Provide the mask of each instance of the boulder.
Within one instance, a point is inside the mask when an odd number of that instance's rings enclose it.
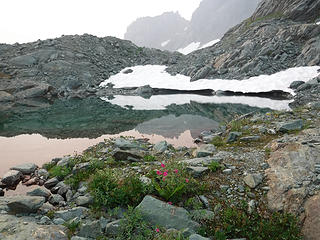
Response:
[[[80,196],[76,198],[75,202],[77,206],[79,206],[88,207],[92,202],[93,204],[93,198],[90,196]]]
[[[2,182],[3,183],[8,186],[13,186],[17,185],[20,181],[22,179],[23,175],[20,171],[15,170],[11,170],[9,171],[5,174],[1,180]]]
[[[12,64],[19,67],[25,67],[33,65],[37,63],[37,61],[33,56],[29,55],[21,55],[23,56],[18,56],[11,59],[10,62]]]
[[[248,142],[259,141],[261,137],[259,136],[248,136],[244,137],[241,137],[239,140],[243,142]]]
[[[47,190],[43,188],[39,187],[35,189],[26,193],[28,194],[26,195],[31,196],[38,196],[45,197],[47,199],[50,197],[51,193]]]
[[[249,187],[253,189],[257,187],[261,182],[262,184],[263,176],[260,174],[248,174],[248,175],[244,177],[244,181]]]
[[[289,87],[289,88],[294,89],[296,89],[301,85],[305,83],[304,81],[295,81],[291,83]]]
[[[59,180],[55,177],[53,178],[52,178],[45,182],[44,185],[47,189],[50,189],[55,186],[59,183]]]
[[[19,165],[18,165],[9,169],[14,170],[20,171],[22,174],[26,175],[30,175],[28,174],[34,173],[34,171],[39,167],[36,164],[32,163],[27,163]]]
[[[126,139],[122,138],[117,138],[115,141],[114,145],[119,148],[123,150],[127,150],[139,148],[139,145],[136,143],[134,143]]]
[[[139,161],[143,158],[142,154],[138,151],[134,150],[124,150],[116,149],[115,151],[114,149],[113,155],[112,155],[115,160],[120,161],[128,161],[135,162]]]
[[[45,198],[44,197],[32,196],[17,196],[10,198],[10,199],[7,205],[8,205],[10,211],[16,214],[19,213],[34,213],[44,204],[45,200]]]
[[[68,221],[73,219],[77,217],[77,218],[81,218],[86,216],[88,211],[88,209],[83,207],[76,207],[68,210],[64,210],[56,211],[54,215],[56,219],[57,218],[60,218],[64,220],[64,221]]]
[[[190,234],[189,240],[209,240],[211,239],[203,237],[200,235],[196,234],[192,234],[191,236]]]
[[[301,130],[303,127],[303,122],[300,118],[299,120],[291,121],[287,123],[280,123],[278,129],[279,132],[287,133],[286,132]]]
[[[237,139],[243,134],[240,132],[230,132],[227,138],[227,143],[231,143],[237,141]]]
[[[111,222],[107,224],[105,228],[105,232],[107,236],[116,237],[120,232],[120,228],[121,228],[120,224],[121,220],[118,220]]]
[[[183,208],[174,206],[167,203],[159,200],[148,195],[143,200],[136,208],[136,209],[140,211],[144,219],[148,222],[156,226],[161,226],[167,229],[174,228],[180,230],[188,228],[195,232],[200,225],[192,220],[191,219],[189,213]]]
[[[319,239],[320,233],[320,220],[319,216],[320,212],[320,194],[314,196],[307,201],[304,208],[305,208],[305,219],[303,225],[302,232],[305,240],[315,240]]]
[[[165,141],[159,141],[161,142],[157,142],[154,146],[154,150],[157,152],[162,153],[168,149],[168,143]]]
[[[198,158],[205,157],[212,155],[216,150],[216,147],[212,144],[204,144],[199,147],[199,148],[195,150],[194,155],[194,156]]]
[[[89,221],[82,224],[80,229],[77,235],[81,237],[97,239],[99,237],[101,237],[103,233],[102,232],[100,225],[100,221],[98,220],[96,221]]]
[[[187,170],[191,173],[192,176],[196,178],[200,177],[209,172],[209,168],[207,167],[195,167],[189,166],[188,168],[187,166]]]
[[[52,194],[49,198],[48,200],[50,204],[54,205],[58,205],[62,202],[64,202],[64,199],[61,195],[57,194]]]
[[[0,102],[9,102],[14,100],[14,96],[13,96],[10,94],[4,91],[0,91]]]

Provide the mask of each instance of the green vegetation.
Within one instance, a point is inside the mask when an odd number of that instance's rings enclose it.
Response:
[[[257,212],[250,214],[247,212],[245,207],[240,208],[232,207],[228,207],[228,208],[220,212],[218,217],[202,223],[202,227],[200,233],[207,236],[214,236],[218,240],[225,240],[231,238],[244,238],[252,240],[262,240],[266,239],[279,240],[301,240],[300,230],[297,218],[291,215],[282,213],[275,213],[267,217],[262,216]]]
[[[133,174],[129,174],[125,176],[122,176],[120,171],[115,169],[106,169],[102,170],[99,170],[90,177],[91,179],[89,182],[89,190],[91,194],[94,198],[94,207],[99,208],[103,207],[112,208],[119,206],[137,206],[148,192],[148,187],[139,180],[138,176]]]
[[[209,168],[211,172],[215,172],[218,171],[218,170],[223,168],[223,167],[220,163],[213,161],[208,165],[208,169]]]
[[[161,164],[161,170],[155,170],[150,173],[150,176],[152,180],[152,185],[155,191],[154,193],[166,201],[178,202],[181,201],[182,197],[188,195],[194,195],[195,193],[199,193],[200,189],[200,184],[194,180],[184,166],[180,164],[175,161],[171,160],[165,164]]]
[[[73,236],[76,231],[80,226],[80,221],[73,220],[69,220],[71,221],[66,222],[63,224],[68,230],[68,237],[69,239]]]
[[[215,136],[212,141],[211,144],[215,145],[217,147],[222,147],[226,145],[226,143],[222,137],[220,136]]]
[[[145,155],[147,156],[143,156],[145,157],[143,158],[145,162],[152,162],[156,161],[156,157],[152,155]]]
[[[72,168],[69,166],[53,166],[49,171],[50,177],[56,177],[60,180],[62,180],[72,172]]]

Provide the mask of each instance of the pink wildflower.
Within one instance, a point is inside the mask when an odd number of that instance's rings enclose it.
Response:
[[[165,181],[165,177],[164,176],[162,180]]]
[[[164,168],[165,168],[165,164],[161,163],[161,167]]]
[[[185,180],[187,184],[189,181],[189,179],[187,178]]]
[[[163,175],[164,177],[168,175],[168,172],[164,172]]]
[[[177,174],[178,173],[178,169],[176,169],[173,171]]]
[[[158,170],[156,173],[158,175],[162,175],[162,172]]]
[[[169,205],[172,205],[172,202],[168,202]]]
[[[160,232],[159,228],[156,228],[156,232],[159,233]]]

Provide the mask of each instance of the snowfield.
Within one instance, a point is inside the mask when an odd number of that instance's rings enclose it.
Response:
[[[256,93],[261,92],[268,92],[274,90],[280,90],[294,94],[293,90],[289,88],[290,84],[295,81],[307,81],[319,75],[317,71],[320,67],[319,66],[291,68],[271,75],[262,75],[243,80],[207,79],[202,79],[194,82],[190,82],[190,77],[178,74],[178,75],[173,76],[165,71],[166,66],[158,65],[148,65],[144,66],[138,66],[126,68],[119,73],[110,77],[99,85],[103,87],[110,83],[114,84],[114,88],[137,87],[149,85],[153,88],[185,90],[198,90],[207,89],[238,92],[248,93],[252,92]],[[133,73],[126,74],[122,73],[128,69],[132,69]]]

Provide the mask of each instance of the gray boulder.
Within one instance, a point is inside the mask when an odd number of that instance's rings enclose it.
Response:
[[[143,156],[142,155],[139,151],[133,150],[124,150],[116,149],[113,153],[113,158],[118,161],[127,161],[136,162],[141,160]]]
[[[189,240],[211,240],[208,238],[203,237],[200,235],[196,234],[192,234],[189,238]]]
[[[301,130],[303,127],[303,120],[299,119],[299,120],[292,121],[287,123],[280,123],[279,128],[278,126],[278,131],[281,132],[285,133],[285,132]]]
[[[24,67],[33,65],[37,63],[37,61],[33,56],[29,55],[24,55],[16,57],[15,57],[10,60],[10,63],[16,66],[20,67]]]
[[[253,189],[257,187],[261,182],[262,184],[263,176],[260,174],[248,174],[248,175],[244,177],[244,181],[249,187]]]
[[[239,140],[243,142],[248,142],[259,141],[261,137],[259,136],[248,136],[244,137],[241,137]]]
[[[14,214],[21,213],[34,213],[44,204],[45,200],[45,198],[44,197],[32,196],[17,196],[10,198],[8,204],[7,204],[11,212],[16,213]]]
[[[82,206],[87,207],[93,202],[93,198],[91,196],[85,195],[87,196],[80,196],[76,198],[76,202],[75,200],[77,206]]]
[[[120,226],[121,220],[117,220],[112,222],[111,222],[106,225],[105,230],[106,235],[113,237],[116,237],[120,232],[121,224]]]
[[[45,182],[44,185],[47,189],[50,189],[55,186],[59,183],[59,180],[55,177],[53,178],[52,178]]]
[[[64,199],[61,195],[57,194],[54,194],[50,196],[49,199],[49,203],[51,203],[53,205],[58,205],[59,203],[64,201]]]
[[[191,166],[186,168],[188,169],[186,170],[190,171],[191,175],[196,178],[200,177],[209,172],[209,168],[207,167],[193,167]]]
[[[22,179],[23,175],[20,171],[15,170],[11,170],[9,171],[5,174],[1,180],[2,182],[3,183],[8,186],[13,186],[17,185],[20,181]]]
[[[123,138],[117,138],[115,141],[114,145],[119,148],[123,150],[125,150],[134,149],[139,147],[139,145],[128,140]]]
[[[174,228],[180,230],[188,228],[195,232],[199,225],[199,224],[193,221],[190,217],[188,211],[183,208],[170,205],[165,202],[159,200],[148,195],[143,200],[143,201],[135,208],[141,212],[144,219],[154,225],[158,225],[163,227],[167,229]]]
[[[68,210],[64,210],[56,211],[54,215],[55,215],[55,218],[60,218],[64,220],[64,221],[68,221],[73,219],[77,217],[80,218],[85,217],[87,215],[88,209],[83,207],[76,207]]]
[[[36,164],[32,163],[27,163],[23,164],[10,168],[12,170],[16,170],[21,172],[22,174],[27,175],[33,173],[34,173],[34,171],[39,167]]]
[[[237,139],[243,134],[240,132],[230,132],[227,138],[227,143],[231,143],[237,141]]]
[[[157,142],[154,146],[154,150],[157,152],[162,153],[168,149],[168,143],[165,141],[159,141],[161,142]]]
[[[206,157],[211,155],[216,151],[216,147],[212,144],[205,144],[201,145],[198,149],[196,149],[194,153],[195,157],[199,158]]]
[[[98,219],[97,221],[87,222],[82,224],[80,229],[77,235],[81,237],[89,238],[93,238],[96,239],[101,236],[102,236],[103,233],[102,233],[100,225],[100,221]]]
[[[45,197],[47,199],[50,197],[51,193],[47,190],[43,188],[39,187],[35,189],[26,193],[28,194],[26,195],[31,196],[38,196]]]

